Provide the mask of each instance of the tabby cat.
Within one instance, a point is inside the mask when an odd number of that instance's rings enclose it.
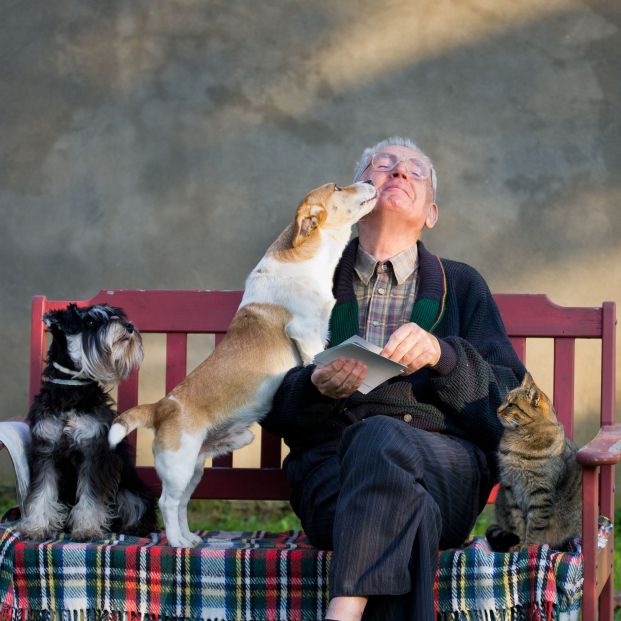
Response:
[[[524,545],[546,543],[556,548],[561,546],[565,540],[581,531],[581,469],[575,458],[576,446],[565,436],[563,427],[557,420],[554,408],[548,397],[537,386],[527,372],[522,384],[510,392],[497,412],[504,429],[499,448],[500,485],[495,507],[498,525],[490,526],[486,535],[494,551],[515,550]]]

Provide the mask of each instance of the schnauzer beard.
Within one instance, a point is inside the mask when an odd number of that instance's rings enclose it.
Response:
[[[142,340],[138,332],[130,332],[119,322],[113,321],[92,332],[85,332],[67,337],[69,354],[80,372],[80,377],[89,378],[105,384],[112,384],[117,383],[126,378],[133,369],[139,367],[143,358]]]

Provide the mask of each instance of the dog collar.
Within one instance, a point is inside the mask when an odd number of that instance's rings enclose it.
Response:
[[[61,372],[71,376],[71,379],[67,379],[44,377],[44,381],[61,385],[78,386],[87,385],[93,383],[93,380],[78,379],[82,372],[66,368],[54,361],[52,364],[54,368]]]
[[[61,365],[56,362],[51,363],[55,368],[61,372],[71,376],[74,379],[79,378],[82,373],[82,371],[78,371],[71,369],[69,369]]]
[[[44,377],[43,380],[51,383],[63,385],[78,386],[82,386],[87,385],[93,383],[93,380],[88,380],[68,379],[66,380],[58,378],[52,378]]]

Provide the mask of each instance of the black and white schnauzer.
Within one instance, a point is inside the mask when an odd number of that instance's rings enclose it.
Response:
[[[48,353],[42,390],[36,397],[27,419],[31,429],[32,440],[29,457],[30,487],[25,506],[25,513],[17,528],[28,537],[38,540],[49,539],[65,529],[70,530],[72,539],[79,541],[98,539],[107,531],[143,535],[156,529],[155,497],[140,480],[129,457],[128,446],[121,444],[112,451],[107,442],[108,431],[115,416],[111,400],[104,386],[118,383],[143,361],[142,338],[121,309],[101,304],[82,309],[71,303],[66,309],[47,313],[43,318],[53,337]]]

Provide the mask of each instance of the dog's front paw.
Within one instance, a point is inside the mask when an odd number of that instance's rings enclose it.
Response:
[[[71,531],[71,539],[74,541],[83,542],[97,540],[104,538],[105,532],[101,529],[83,529],[77,528]]]
[[[16,527],[19,532],[29,539],[39,541],[55,538],[63,529],[66,514],[61,511],[54,513],[45,514],[34,511],[29,511],[18,523]]]
[[[26,538],[35,541],[42,541],[55,538],[57,536],[58,532],[46,525],[40,525],[29,523],[25,520],[21,520],[16,526],[17,530]]]

